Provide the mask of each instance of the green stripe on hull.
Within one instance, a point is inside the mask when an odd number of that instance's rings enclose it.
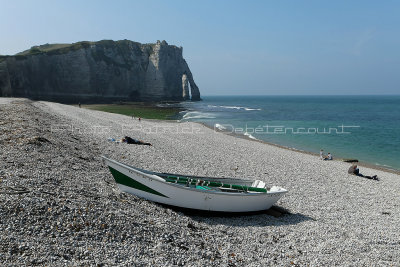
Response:
[[[135,189],[147,192],[153,194],[168,198],[168,197],[157,191],[135,180],[116,170],[110,167],[109,168],[115,180],[118,184],[121,184]]]

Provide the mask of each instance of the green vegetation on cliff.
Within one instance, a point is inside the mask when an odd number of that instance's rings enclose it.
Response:
[[[71,47],[76,44],[43,44],[45,45],[36,46],[32,46],[34,47],[19,53],[15,55],[18,56],[25,56],[32,55],[40,53],[44,53],[56,50],[63,49]]]
[[[141,45],[140,43],[127,40],[121,40],[117,41],[109,40],[103,40],[94,42],[88,41],[83,41],[70,44],[47,44],[36,46],[34,46],[29,49],[19,53],[15,56],[25,56],[46,53],[50,55],[61,54],[67,53],[71,51],[75,51],[81,49],[89,48],[92,45],[100,45],[106,48],[112,48],[117,44],[122,53],[129,53],[129,46],[133,44],[136,45]]]

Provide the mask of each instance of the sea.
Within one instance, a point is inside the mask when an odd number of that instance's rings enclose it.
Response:
[[[351,96],[202,96],[203,101],[182,103],[184,110],[180,115],[180,121],[191,121],[203,123],[214,129],[236,134],[290,148],[319,154],[320,149],[323,149],[325,154],[330,153],[336,158],[352,159],[390,169],[400,170],[400,96],[379,96],[375,95],[363,96]]]

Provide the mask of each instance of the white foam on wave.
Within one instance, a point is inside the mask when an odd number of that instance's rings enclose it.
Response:
[[[192,112],[187,112],[182,118],[182,120],[199,119],[211,119],[216,118],[213,114],[209,113],[206,113],[194,111]]]
[[[246,132],[243,134],[251,139],[255,140],[259,140],[250,134]]]
[[[160,104],[155,105],[158,107],[168,107],[173,105],[175,104],[165,103],[162,103]]]
[[[262,109],[260,108],[243,108],[247,111],[259,111]]]
[[[214,129],[217,129],[221,131],[226,131],[228,128],[218,123],[215,123],[214,125]],[[249,138],[255,140],[259,140],[247,132],[244,133],[243,134],[243,135]]]
[[[225,129],[227,128],[222,125],[217,123],[215,124],[214,125],[214,130],[216,128],[220,130],[227,130]]]
[[[241,109],[245,109],[245,107],[235,106],[221,106],[219,107],[230,109],[235,109],[240,110]]]
[[[233,109],[238,110],[255,111],[259,111],[262,109],[258,108],[254,108],[238,106],[226,106],[222,105],[220,106],[212,105],[208,105],[208,107],[212,108],[216,108]]]

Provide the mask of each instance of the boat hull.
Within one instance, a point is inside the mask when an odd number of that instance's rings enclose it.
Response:
[[[268,209],[281,198],[283,194],[287,192],[284,188],[279,191],[264,193],[251,193],[239,192],[235,193],[227,192],[218,192],[199,189],[186,187],[172,183],[168,183],[158,176],[142,172],[128,165],[123,164],[116,161],[104,158],[121,191],[133,194],[151,201],[178,207],[208,211],[227,212],[250,212],[264,210]]]

